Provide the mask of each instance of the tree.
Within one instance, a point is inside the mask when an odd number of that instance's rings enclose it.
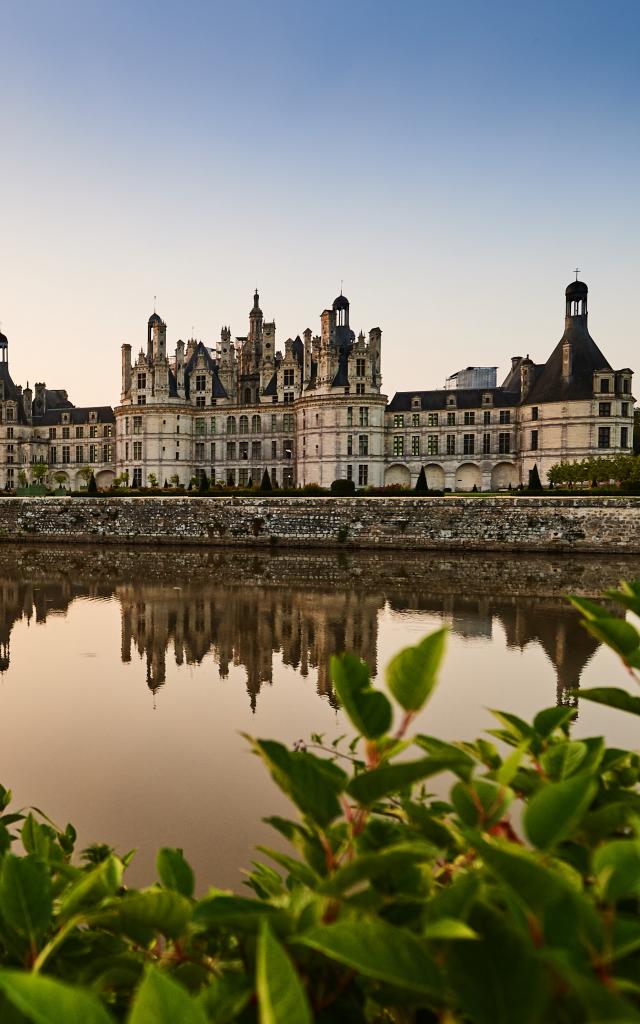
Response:
[[[528,484],[529,490],[542,491],[543,489],[538,469],[537,464],[534,464],[534,468],[529,471],[529,480]]]
[[[158,484],[158,479],[156,474],[151,471],[148,475],[148,481],[151,488],[156,488]]]
[[[58,470],[54,475],[54,480],[58,485],[59,488],[62,489],[64,484],[67,482],[67,476],[65,472]]]
[[[349,479],[335,479],[330,486],[330,491],[332,495],[345,496],[350,496],[355,495],[356,491],[355,482]]]
[[[41,484],[48,471],[48,466],[43,463],[37,463],[32,466],[31,471],[32,476],[36,483]]]
[[[93,471],[92,467],[88,466],[84,466],[79,470],[79,474],[81,477],[86,487],[88,488],[90,481],[93,476]]]
[[[18,479],[19,485],[23,488],[27,486],[27,477],[26,472],[21,468],[18,473]]]
[[[177,488],[179,486],[180,482],[179,475],[176,473],[171,476],[170,481],[171,485]]]
[[[199,489],[200,493],[207,493],[209,490],[209,480],[205,471],[203,470],[200,475],[199,482]]]
[[[415,494],[423,494],[428,493],[428,489],[429,490],[424,466],[422,466],[415,486]]]
[[[271,492],[273,489],[270,476],[268,471],[265,467],[260,486],[260,492]]]
[[[93,471],[92,471],[88,482],[87,491],[88,494],[97,494],[98,490],[97,485]]]

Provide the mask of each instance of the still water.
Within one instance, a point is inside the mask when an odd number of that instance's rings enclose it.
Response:
[[[316,731],[332,738],[348,730],[333,695],[328,669],[329,655],[347,648],[361,656],[379,677],[392,654],[446,622],[452,629],[440,686],[419,720],[419,729],[445,738],[471,738],[492,724],[487,707],[507,709],[526,716],[559,700],[570,701],[579,685],[632,685],[613,656],[586,633],[563,596],[567,591],[593,597],[622,578],[640,577],[640,559],[374,553],[267,553],[144,549],[0,548],[0,782],[13,789],[16,804],[41,806],[58,823],[75,822],[81,843],[105,840],[122,852],[136,846],[138,852],[128,878],[139,884],[153,880],[154,851],[161,845],[181,846],[195,867],[201,888],[211,884],[238,889],[256,843],[273,843],[273,835],[259,820],[267,814],[287,813],[288,807],[239,733],[276,738],[290,744]],[[580,700],[576,734],[606,733],[611,742],[638,745],[633,719]]]

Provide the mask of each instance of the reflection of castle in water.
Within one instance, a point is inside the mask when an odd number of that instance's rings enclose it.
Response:
[[[65,614],[75,598],[117,598],[121,607],[121,655],[124,662],[131,661],[135,651],[146,663],[146,683],[154,693],[166,683],[168,658],[178,665],[198,665],[210,656],[224,679],[233,665],[243,668],[252,709],[263,685],[272,685],[277,659],[304,677],[314,670],[318,694],[334,702],[329,675],[330,656],[345,649],[362,657],[376,674],[379,613],[387,605],[393,613],[428,613],[442,618],[460,638],[490,640],[499,625],[510,649],[539,644],[556,670],[558,702],[572,701],[582,672],[598,647],[562,595],[572,588],[592,596],[624,575],[638,575],[638,565],[611,565],[611,578],[605,578],[597,561],[481,558],[470,556],[409,557],[390,554],[355,557],[331,554],[262,556],[185,553],[176,572],[176,552],[112,551],[51,554],[51,549],[21,556],[0,553],[0,673],[9,669],[11,629],[18,620],[44,622],[50,614]]]

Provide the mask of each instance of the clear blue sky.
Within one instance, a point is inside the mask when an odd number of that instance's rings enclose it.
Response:
[[[382,327],[384,390],[440,387],[446,374],[469,364],[499,364],[503,373],[512,353],[545,360],[563,329],[563,291],[576,264],[590,287],[590,329],[612,363],[637,368],[640,216],[640,3],[636,0],[439,1],[287,0],[171,0],[0,0],[0,322],[9,339],[13,379],[67,388],[76,404],[119,401],[119,344],[142,345],[155,294],[172,343],[194,332],[211,345],[225,322],[244,335],[253,288],[258,283],[264,315],[276,319],[279,343],[308,327],[319,331],[319,315],[344,283],[356,330]]]

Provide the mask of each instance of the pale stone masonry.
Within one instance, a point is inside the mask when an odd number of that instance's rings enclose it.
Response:
[[[214,348],[200,340],[178,341],[169,356],[166,325],[155,311],[148,321],[145,345],[133,359],[130,343],[122,345],[121,402],[114,411],[108,407],[75,409],[64,391],[16,387],[9,374],[7,338],[0,334],[0,488],[13,489],[21,471],[40,461],[48,466],[47,480],[78,489],[84,466],[92,466],[99,487],[107,488],[118,475],[134,486],[186,484],[204,475],[222,486],[259,485],[265,472],[278,487],[329,486],[334,480],[351,479],[359,488],[388,485],[414,486],[423,467],[430,487],[442,491],[503,490],[526,484],[535,465],[544,483],[553,463],[632,451],[633,435],[632,369],[614,370],[587,331],[587,285],[574,280],[565,291],[565,332],[545,363],[515,355],[505,381],[496,387],[494,367],[470,367],[449,379],[445,389],[396,392],[390,402],[382,392],[381,361],[382,334],[378,326],[356,336],[350,325],[350,303],[341,293],[321,315],[320,335],[308,328],[277,350],[275,321],[265,321],[256,290],[246,335],[234,339],[225,325]]]

